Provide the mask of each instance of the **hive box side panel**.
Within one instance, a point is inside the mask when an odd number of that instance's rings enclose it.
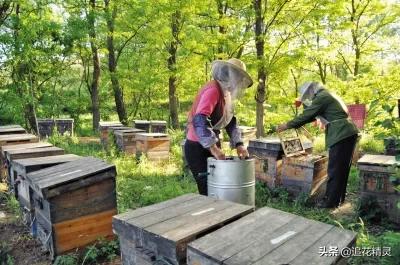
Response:
[[[83,216],[75,219],[53,224],[55,247],[55,253],[58,255],[70,250],[83,247],[101,238],[107,238],[109,239],[113,237],[112,228],[112,216],[117,213],[116,209],[111,210],[89,215]]]
[[[115,179],[107,179],[89,186],[84,187],[76,190],[68,191],[52,198],[51,199],[51,219],[54,224],[65,220],[74,219],[86,215],[105,211],[116,208],[116,200]]]

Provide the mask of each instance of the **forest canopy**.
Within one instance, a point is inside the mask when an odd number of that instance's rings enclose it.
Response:
[[[18,123],[36,131],[36,118],[73,117],[79,130],[86,116],[90,115],[92,127],[96,129],[100,120],[118,119],[126,124],[135,119],[148,119],[167,120],[172,128],[182,127],[186,121],[186,114],[195,95],[204,82],[210,79],[210,64],[215,59],[238,58],[245,62],[255,84],[245,92],[236,109],[241,125],[257,126],[257,136],[264,135],[274,125],[289,119],[297,113],[292,103],[301,84],[309,80],[319,81],[345,99],[346,103],[365,103],[369,110],[367,130],[390,135],[395,104],[400,96],[400,20],[400,2],[395,0],[274,0],[268,1],[168,0],[1,0],[0,5],[0,118],[1,124]]]

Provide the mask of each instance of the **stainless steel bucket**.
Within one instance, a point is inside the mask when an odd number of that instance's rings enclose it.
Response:
[[[255,205],[255,164],[254,159],[241,160],[237,157],[231,157],[224,160],[217,160],[213,158],[208,158],[208,175],[207,179],[208,187],[208,196],[216,198],[253,206]]]

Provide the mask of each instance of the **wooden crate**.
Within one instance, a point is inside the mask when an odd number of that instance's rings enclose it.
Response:
[[[335,226],[312,220],[272,208],[264,207],[208,235],[189,243],[187,251],[187,265],[215,265],[219,264],[236,265],[252,264],[257,265],[296,264],[300,265],[309,264],[327,265],[332,264],[347,264],[346,260],[340,256],[340,251],[344,248],[350,248],[355,246],[356,238],[356,233]],[[337,247],[339,252],[334,255],[321,255],[324,248],[327,253],[331,247]]]
[[[126,130],[135,129],[131,127],[121,126],[111,126],[107,128],[107,139],[104,141],[103,142],[104,147],[106,148],[110,147],[108,145],[112,143],[116,144],[115,140],[117,140],[114,138],[115,136],[114,132],[121,130]]]
[[[1,178],[3,178],[3,179],[8,177],[7,165],[6,163],[7,161],[5,156],[5,152],[11,150],[16,150],[34,148],[38,148],[49,147],[53,146],[52,144],[45,142],[39,142],[35,143],[31,143],[23,144],[11,145],[1,146],[0,149],[1,172]]]
[[[0,135],[0,147],[8,145],[12,145],[28,143],[35,143],[39,141],[39,138],[36,136],[32,134],[8,134],[6,135]]]
[[[327,178],[327,173],[328,157],[317,155],[303,154],[303,155],[288,157],[283,157],[282,168],[282,186],[286,188],[292,195],[297,196],[301,193],[304,193],[315,199],[319,199],[325,194]]]
[[[102,237],[107,238],[112,237],[112,216],[116,214],[116,186],[115,182],[116,170],[114,165],[110,165],[99,159],[91,157],[86,157],[62,164],[29,173],[26,178],[32,190],[32,199],[34,203],[35,210],[35,217],[37,221],[37,236],[47,250],[49,250],[52,257],[87,245]]]
[[[255,127],[243,126],[239,126],[239,129],[241,133],[243,141],[246,147],[247,145],[248,147],[250,139],[251,140],[256,139],[256,129]]]
[[[139,133],[143,133],[144,131],[140,129],[132,128],[130,129],[122,130],[118,130],[114,131],[115,139],[118,149],[128,154],[136,154],[136,134]]]
[[[137,158],[144,154],[150,160],[163,160],[169,158],[170,140],[169,136],[167,134],[157,133],[136,133],[136,152]]]
[[[6,160],[6,164],[8,169],[8,173],[10,182],[10,187],[12,191],[15,191],[15,181],[16,177],[15,172],[10,166],[11,165],[11,161],[18,159],[31,158],[38,157],[42,157],[58,155],[62,155],[64,154],[64,150],[60,148],[52,146],[52,147],[33,148],[13,150],[5,151]]]
[[[390,177],[394,174],[394,167],[400,167],[400,162],[395,160],[395,156],[377,155],[371,155],[367,154],[358,160],[358,164],[359,174],[361,181],[361,191],[378,193],[393,194],[399,194],[399,192],[395,190],[395,185],[390,181]]]
[[[150,133],[151,132],[150,127],[150,121],[146,120],[134,120],[133,125],[134,128],[141,129],[148,133]]]
[[[258,139],[250,140],[248,150],[251,157],[255,158],[255,175],[257,179],[267,184],[270,188],[276,187],[281,185],[281,175],[282,159],[283,151],[280,142],[279,138],[271,138],[269,139]]]
[[[62,135],[66,134],[64,133],[70,133],[68,134],[73,135],[74,125],[74,120],[72,119],[53,119],[47,118],[49,119],[37,119],[38,125],[39,134],[41,138],[45,138],[49,137],[53,134],[54,128],[56,128],[58,133]]]
[[[0,135],[15,134],[26,134],[26,130],[22,127],[19,125],[8,125],[4,126],[0,126]]]
[[[15,183],[15,187],[17,198],[19,202],[23,212],[23,219],[25,224],[30,227],[31,226],[31,222],[34,218],[34,209],[31,197],[32,192],[29,187],[29,183],[26,178],[27,174],[34,171],[64,163],[76,160],[81,157],[73,154],[67,154],[65,155],[59,155],[42,157],[19,159],[11,161],[10,167],[13,171],[16,179]],[[34,235],[35,228],[33,228],[32,232]]]
[[[151,120],[150,123],[150,131],[153,133],[166,133],[167,131],[167,122],[165,121],[155,120]]]
[[[376,199],[380,207],[388,216],[390,221],[400,224],[400,210],[397,206],[400,201],[400,193],[394,188],[398,184],[400,180],[394,183],[389,179],[394,175],[395,167],[400,168],[400,162],[395,160],[395,156],[377,155],[367,155],[358,160],[358,165],[361,187],[361,196],[364,198],[372,196]]]
[[[248,206],[226,201],[217,200],[209,197],[196,194],[188,194],[154,205],[134,210],[130,210],[113,218],[113,227],[114,231],[120,238],[122,255],[122,259],[131,262],[123,264],[148,264],[146,263],[133,263],[138,254],[135,250],[139,248],[152,252],[157,259],[163,259],[175,265],[182,264],[186,264],[186,247],[188,243],[216,229],[240,218],[252,212],[255,208]]]
[[[103,146],[107,146],[108,138],[108,128],[111,127],[121,127],[124,125],[118,121],[109,121],[107,122],[100,122],[99,125],[100,141],[101,142]]]

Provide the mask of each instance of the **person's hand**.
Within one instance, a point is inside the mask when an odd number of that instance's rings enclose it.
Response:
[[[225,155],[221,149],[219,148],[214,144],[214,145],[210,147],[210,151],[212,155],[213,155],[215,159],[220,160],[225,160]]]
[[[281,132],[287,130],[288,128],[287,124],[281,124],[277,126],[276,129],[277,132]]]
[[[239,158],[241,159],[245,159],[250,156],[249,155],[247,148],[246,149],[243,145],[239,145],[236,149],[237,149],[237,153]]]

